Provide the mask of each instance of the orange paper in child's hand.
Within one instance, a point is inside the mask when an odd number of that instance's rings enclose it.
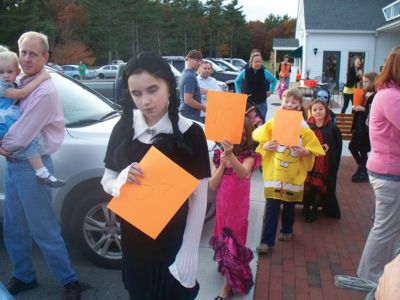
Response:
[[[356,106],[361,106],[363,101],[362,102],[363,94],[363,90],[359,88],[355,88],[354,90],[353,101],[353,105]]]
[[[302,112],[299,111],[285,110],[280,109],[275,111],[274,122],[272,133],[272,139],[278,141],[280,145],[291,146],[298,146],[299,144],[300,132],[301,128]]]
[[[141,184],[126,183],[121,188],[119,198],[113,198],[108,205],[108,208],[125,220],[155,240],[161,232],[199,183],[199,180],[194,177],[172,161],[153,146],[141,160],[140,165],[144,172],[144,176],[141,180]]]
[[[247,99],[247,95],[233,93],[214,91],[209,90],[207,94],[207,103],[205,125],[205,132],[207,139],[219,142],[227,140],[234,144],[240,144],[242,137],[243,126]]]

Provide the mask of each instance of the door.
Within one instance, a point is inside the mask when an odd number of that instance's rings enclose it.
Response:
[[[341,52],[339,51],[324,51],[323,54],[322,76],[322,82],[326,82],[327,83],[331,86],[338,85],[339,81],[340,67],[340,62]]]

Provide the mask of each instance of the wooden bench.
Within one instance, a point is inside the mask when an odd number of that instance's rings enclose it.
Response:
[[[337,127],[341,130],[343,140],[351,140],[352,134],[351,130],[352,126],[353,118],[353,114],[338,113],[337,115],[336,113],[336,123]]]

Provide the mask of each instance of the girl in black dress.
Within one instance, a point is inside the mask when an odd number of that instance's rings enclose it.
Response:
[[[308,109],[310,116],[307,121],[308,124],[315,134],[326,152],[325,156],[316,157],[313,169],[308,174],[305,182],[304,193],[304,205],[303,214],[306,222],[312,222],[316,220],[318,206],[322,204],[324,213],[333,218],[339,219],[341,216],[339,204],[336,195],[336,182],[342,149],[342,140],[340,131],[337,127],[331,120],[330,110],[325,101],[316,99],[312,101]]]
[[[210,168],[207,144],[202,128],[191,120],[184,118],[178,114],[179,100],[176,93],[176,81],[168,63],[159,56],[149,53],[142,53],[128,62],[123,73],[123,83],[128,91],[127,98],[134,102],[124,101],[125,108],[121,119],[116,125],[111,135],[105,159],[105,172],[102,182],[105,192],[118,197],[121,185],[125,183],[140,184],[140,179],[144,175],[139,162],[149,149],[153,145],[177,164],[195,177],[201,180],[199,185],[155,240],[121,219],[121,242],[123,258],[122,275],[125,286],[129,290],[130,299],[145,300],[179,299],[184,300],[194,299],[200,289],[196,279],[199,243],[206,209],[207,193],[207,180],[210,175]],[[138,109],[132,110],[132,102]]]
[[[363,101],[361,105],[353,106],[352,111],[353,115],[352,132],[352,136],[349,145],[349,149],[358,166],[356,171],[351,178],[352,182],[369,182],[368,175],[366,166],[368,158],[368,153],[370,152],[371,148],[369,136],[368,122],[367,120],[374,97],[376,93],[374,82],[378,75],[376,72],[365,73],[363,77]]]

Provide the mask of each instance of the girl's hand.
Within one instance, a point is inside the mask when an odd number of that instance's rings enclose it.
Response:
[[[140,178],[143,178],[143,171],[140,166],[139,163],[135,162],[131,164],[128,172],[127,183],[134,183],[140,185]]]
[[[324,149],[325,153],[328,152],[329,148],[330,147],[326,144],[323,144],[322,147]]]
[[[227,159],[226,155],[227,156],[225,152],[222,152],[220,156],[220,166],[222,167],[226,167],[227,163]]]
[[[232,153],[233,149],[233,144],[226,140],[225,140],[221,142],[221,144],[223,148],[225,153],[228,154]]]
[[[357,105],[355,106],[353,106],[353,110],[356,111],[365,111],[365,108],[363,106]]]
[[[291,147],[292,153],[295,155],[293,156],[301,157],[310,155],[310,152],[305,148],[301,146],[293,146],[295,147]]]
[[[267,151],[276,151],[276,150],[279,145],[278,141],[274,140],[270,141],[264,144],[262,148]]]

